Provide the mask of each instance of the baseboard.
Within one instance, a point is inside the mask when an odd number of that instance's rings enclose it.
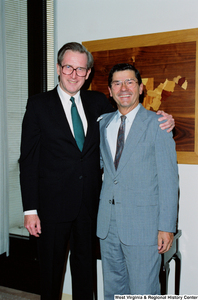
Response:
[[[66,294],[62,294],[62,300],[72,300],[72,295]]]

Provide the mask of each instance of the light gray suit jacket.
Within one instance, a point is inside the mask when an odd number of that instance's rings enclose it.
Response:
[[[178,172],[175,145],[172,134],[160,129],[157,115],[153,112],[147,110],[141,105],[132,125],[125,144],[117,171],[115,169],[109,145],[107,139],[107,128],[114,116],[115,112],[103,115],[100,121],[100,145],[102,166],[104,169],[104,178],[100,198],[97,226],[97,234],[99,238],[104,239],[108,233],[111,214],[112,199],[115,200],[117,228],[120,239],[126,245],[157,245],[158,230],[169,232],[175,232],[176,228],[178,196]]]

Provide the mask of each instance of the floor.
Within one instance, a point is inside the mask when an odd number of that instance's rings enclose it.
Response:
[[[20,291],[13,289],[0,286],[0,300],[40,300],[40,296],[35,294],[28,293],[26,292]]]
[[[0,300],[40,300],[40,295],[33,294],[17,290],[0,286]],[[62,299],[63,300],[72,300],[72,296],[71,295],[63,294]]]
[[[29,239],[16,236],[17,235],[10,234],[10,255],[7,257],[5,253],[0,256],[0,300],[40,300],[39,275],[38,277],[39,269],[37,254],[36,240],[30,237]],[[62,294],[62,300],[72,300],[72,296],[67,294]]]

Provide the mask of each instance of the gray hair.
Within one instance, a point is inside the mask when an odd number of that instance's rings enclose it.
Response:
[[[93,67],[94,63],[93,57],[91,53],[82,45],[76,42],[69,42],[71,43],[66,43],[66,44],[62,46],[58,52],[57,59],[57,63],[61,66],[65,52],[68,50],[75,51],[73,52],[85,53],[87,56],[87,68],[89,69]]]

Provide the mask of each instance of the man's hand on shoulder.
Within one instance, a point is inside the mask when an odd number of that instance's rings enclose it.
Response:
[[[174,236],[174,234],[170,232],[159,231],[158,234],[158,250],[159,254],[162,254],[168,251],[171,247],[173,242]]]
[[[171,116],[173,115],[170,115],[164,112],[164,111],[159,110],[155,113],[158,115],[162,115],[164,117],[160,117],[158,120],[158,121],[162,121],[167,120],[167,121],[161,124],[160,123],[160,128],[163,130],[167,129],[167,132],[173,131],[172,130],[175,126],[175,121],[173,117]]]
[[[30,235],[32,235],[36,237],[39,237],[39,234],[41,234],[41,227],[40,220],[37,214],[32,214],[30,215],[25,215],[24,218],[24,224],[25,228],[29,231]]]

